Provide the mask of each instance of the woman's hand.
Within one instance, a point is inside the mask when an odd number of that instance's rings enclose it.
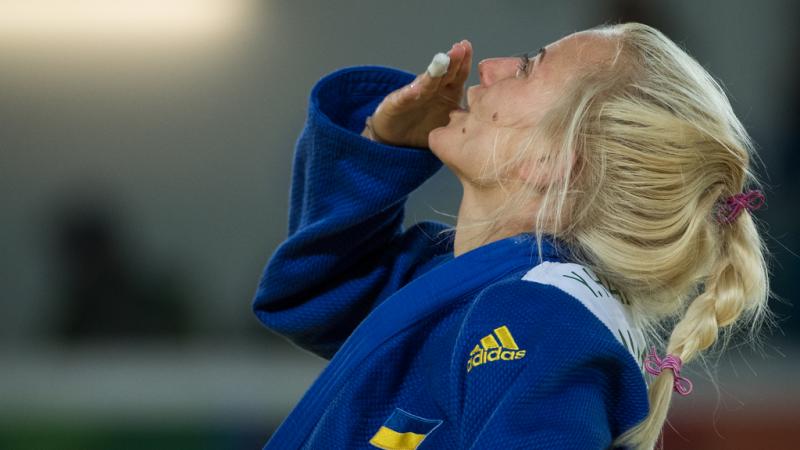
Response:
[[[361,135],[383,143],[396,146],[428,148],[428,135],[430,131],[448,123],[450,111],[460,108],[460,103],[464,93],[464,85],[470,72],[472,53],[471,43],[467,39],[455,44],[447,53],[450,59],[447,71],[443,76],[432,78],[427,71],[417,76],[413,82],[389,94],[379,105],[371,117],[370,123],[372,134],[367,127]]]

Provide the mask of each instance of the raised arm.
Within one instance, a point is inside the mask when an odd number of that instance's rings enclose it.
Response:
[[[366,117],[392,102],[403,101],[398,94],[421,79],[408,73],[383,67],[362,66],[339,70],[321,79],[312,90],[307,122],[296,145],[291,187],[288,236],[269,259],[258,286],[253,306],[256,315],[266,326],[287,337],[296,344],[325,358],[331,358],[351,332],[376,305],[439,261],[436,257],[452,254],[452,240],[436,234],[446,228],[446,224],[425,221],[403,231],[404,205],[408,195],[441,168],[441,162],[426,148],[380,143],[363,135]]]

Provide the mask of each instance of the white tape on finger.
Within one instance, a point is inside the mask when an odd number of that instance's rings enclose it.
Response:
[[[440,77],[444,75],[447,71],[449,64],[450,60],[449,56],[444,53],[437,53],[433,58],[427,69],[427,73],[432,77]]]

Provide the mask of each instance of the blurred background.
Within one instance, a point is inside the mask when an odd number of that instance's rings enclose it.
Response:
[[[657,27],[682,46],[723,83],[740,118],[753,136],[766,167],[768,207],[759,211],[773,257],[773,309],[780,317],[780,329],[769,331],[760,347],[736,345],[712,367],[713,381],[700,366],[683,369],[696,386],[691,397],[675,397],[664,439],[665,449],[793,449],[800,403],[796,374],[800,373],[800,319],[792,304],[799,293],[800,261],[798,197],[800,186],[797,123],[800,113],[800,28],[797,1],[635,1],[631,0],[402,2],[229,0],[0,0],[0,333],[0,449],[248,449],[262,446],[326,364],[261,327],[249,307],[262,267],[285,236],[293,145],[304,123],[310,88],[324,75],[344,66],[376,64],[422,73],[433,54],[466,37],[474,44],[475,60],[534,50],[567,34],[605,22],[638,21]],[[459,203],[461,186],[445,168],[410,197],[405,221],[436,220],[451,224]]]

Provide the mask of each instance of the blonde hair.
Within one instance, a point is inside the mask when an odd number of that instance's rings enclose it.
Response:
[[[508,192],[507,201],[488,219],[445,230],[479,227],[481,243],[517,231],[521,212],[538,206],[529,226],[535,234],[540,257],[542,237],[548,234],[567,246],[573,260],[586,266],[624,293],[637,326],[645,333],[651,345],[681,358],[684,364],[698,358],[722,336],[723,352],[737,325],[747,327],[755,339],[764,320],[773,321],[767,302],[770,296],[766,247],[750,214],[745,211],[730,225],[719,224],[714,217],[721,202],[749,186],[762,186],[749,165],[756,155],[751,139],[735,115],[723,89],[702,66],[658,30],[638,22],[593,27],[598,36],[608,37],[616,52],[606,65],[597,65],[573,77],[558,100],[518,148],[489,175],[502,187],[513,179],[498,175],[525,164],[539,164],[520,189]],[[644,420],[615,439],[612,445],[651,450],[657,443],[668,412],[673,389],[674,371],[665,369],[648,384],[649,412]],[[497,137],[501,146],[513,140]]]

